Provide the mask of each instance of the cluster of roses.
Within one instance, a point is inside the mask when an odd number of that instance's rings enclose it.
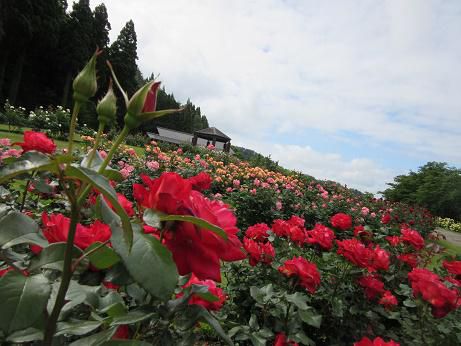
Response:
[[[220,261],[235,261],[245,259],[246,255],[242,250],[242,244],[237,237],[236,217],[226,204],[220,201],[213,201],[206,198],[200,191],[209,188],[211,179],[205,172],[186,180],[176,173],[166,172],[156,179],[152,179],[145,175],[141,176],[143,184],[133,184],[133,194],[139,209],[151,209],[168,214],[179,215],[188,215],[200,218],[223,229],[227,239],[222,238],[214,233],[190,223],[178,222],[163,230],[163,243],[171,251],[180,276],[192,273],[192,277],[185,287],[195,284],[208,286],[210,292],[218,297],[218,301],[211,303],[193,294],[190,303],[202,305],[207,308],[217,310],[224,304],[225,296],[222,290],[216,286],[215,282],[221,282]]]
[[[272,229],[275,234],[280,237],[285,237],[289,239],[300,246],[304,244],[318,244],[323,249],[328,251],[332,248],[335,237],[334,231],[321,224],[316,224],[313,230],[306,230],[304,227],[305,220],[297,216],[293,216],[288,220],[282,220],[278,219],[273,222]]]
[[[423,300],[424,300],[431,304],[432,310],[432,315],[437,318],[441,318],[445,316],[450,312],[461,306],[461,293],[455,288],[450,289],[443,283],[441,278],[436,274],[424,268],[414,268],[408,275],[409,280],[415,297],[421,296]],[[453,266],[451,262],[444,262],[444,267],[449,268],[449,272],[458,275],[461,273],[461,261],[455,261]],[[455,277],[456,281],[448,280],[457,286],[457,281]]]
[[[356,342],[354,342],[353,346],[400,346],[400,344],[392,340],[387,341],[389,342],[384,341],[381,337],[376,337],[376,338],[372,340],[367,337],[363,337],[360,341]],[[295,342],[291,340],[288,340],[285,334],[283,333],[279,333],[276,337],[274,344],[274,346],[298,346],[298,343]]]
[[[244,247],[248,254],[249,258],[249,262],[252,267],[258,264],[256,263],[271,264],[275,257],[275,250],[270,241],[268,240],[269,236],[268,232],[270,228],[264,223],[260,223],[249,227],[245,233],[245,236],[243,240]]]
[[[390,309],[398,304],[397,298],[389,290],[385,290],[383,282],[379,278],[376,274],[374,275],[368,275],[361,277],[358,281],[359,285],[364,288],[365,295],[368,300],[374,300],[375,298],[379,298],[378,303],[382,305],[387,309]]]

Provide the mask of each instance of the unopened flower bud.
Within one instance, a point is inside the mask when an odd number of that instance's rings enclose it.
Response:
[[[73,97],[76,102],[84,103],[90,98],[94,96],[97,90],[96,65],[96,60],[101,51],[97,49],[84,68],[80,72],[74,80],[73,85],[73,91],[74,89]]]
[[[158,90],[160,86],[160,82],[151,81],[146,84],[135,93],[129,101],[127,107],[127,113],[124,119],[125,120],[125,124],[128,128],[132,129],[137,127],[143,122],[142,113],[154,112],[156,108],[157,100],[157,96]]]
[[[98,115],[98,119],[100,123],[102,123],[107,126],[113,122],[115,118],[116,114],[117,106],[116,102],[117,100],[112,88],[112,83],[110,83],[108,90],[105,96],[99,102],[96,109]]]

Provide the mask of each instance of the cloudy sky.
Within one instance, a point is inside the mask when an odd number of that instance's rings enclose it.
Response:
[[[382,1],[368,0],[309,1],[305,0],[156,0],[105,0],[112,26],[111,39],[115,39],[126,21],[133,19],[138,37],[138,64],[144,74],[158,73],[168,91],[183,103],[190,97],[194,104],[199,105],[211,124],[231,137],[233,144],[250,148],[278,160],[285,167],[298,170],[322,179],[332,179],[352,187],[372,192],[382,189],[395,175],[414,170],[428,161],[445,161],[461,167],[461,0],[397,0]],[[91,1],[93,7],[102,1]]]

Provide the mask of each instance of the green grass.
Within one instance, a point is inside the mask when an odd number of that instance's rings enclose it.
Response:
[[[0,131],[0,138],[9,138],[13,143],[16,142],[23,142],[23,135],[18,133],[11,132],[5,131],[1,130],[3,131]],[[67,148],[69,142],[65,141],[57,140],[53,140],[59,149],[62,149]]]
[[[25,128],[11,127],[13,132],[8,131],[8,125],[0,124],[0,138],[9,138],[12,143],[17,142],[23,142],[23,137],[22,133],[18,133],[17,131],[23,132],[24,131],[30,130],[30,128]],[[63,149],[68,147],[68,141],[59,140],[53,139],[58,149]],[[132,148],[136,151],[137,155],[142,156],[144,153],[144,148],[135,146],[127,146]],[[75,134],[74,140],[77,145],[81,142],[81,138],[79,134]]]

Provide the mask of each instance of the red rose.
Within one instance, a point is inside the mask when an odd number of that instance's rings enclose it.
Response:
[[[348,260],[354,264],[358,266],[363,268],[367,268],[370,272],[375,271],[374,267],[371,265],[371,261],[374,256],[373,252],[357,239],[353,238],[351,239],[347,239],[340,241],[336,241],[338,248],[337,253],[342,255]]]
[[[289,277],[297,276],[300,281],[300,285],[305,288],[311,293],[315,293],[316,289],[320,284],[320,275],[316,265],[312,263],[301,257],[293,257],[293,259],[285,261],[283,265],[278,268],[279,272]]]
[[[384,285],[385,284],[376,277],[377,276],[367,275],[369,276],[364,276],[359,279],[358,282],[360,286],[361,286],[365,289],[365,293],[366,297],[370,300],[374,299],[378,296],[379,296],[385,292]]]
[[[460,276],[461,274],[461,261],[452,261],[450,262],[445,260],[444,262],[443,260],[443,267],[451,274],[455,276]]]
[[[200,172],[199,174],[188,179],[192,186],[192,189],[199,191],[207,190],[210,189],[212,181],[210,175],[205,172]]]
[[[335,236],[335,234],[332,230],[325,226],[321,224],[316,224],[314,229],[306,232],[306,242],[310,244],[317,244],[323,249],[327,250],[327,251],[331,250]]]
[[[104,242],[110,239],[111,235],[111,231],[109,226],[97,220],[95,222],[87,227],[77,223],[77,225],[74,242],[75,245],[81,249],[84,250],[95,242]],[[42,214],[43,234],[49,243],[66,242],[70,224],[70,219],[60,214],[51,214],[49,217],[45,212]]]
[[[346,230],[351,228],[352,226],[352,220],[351,216],[348,215],[343,213],[337,213],[330,218],[330,222],[333,227],[338,228],[342,230]]]
[[[274,346],[298,346],[298,343],[295,342],[287,339],[285,333],[281,332],[279,333],[278,333],[274,341]]]
[[[288,236],[289,235],[290,225],[288,222],[280,219],[275,219],[272,225],[272,229],[275,234],[280,237]]]
[[[268,224],[262,223],[258,223],[248,228],[245,233],[245,237],[256,241],[261,242],[265,241],[269,237],[268,230],[270,230],[269,226],[266,225]]]
[[[387,291],[389,290],[385,291],[383,295],[379,301],[379,304],[384,306],[386,309],[390,309],[398,304],[397,298],[389,291]]]
[[[165,237],[165,243],[172,253],[180,275],[185,275],[192,272],[200,279],[211,279],[220,283],[221,278],[220,273],[220,260],[227,261],[237,261],[247,257],[241,249],[242,245],[240,241],[237,237],[238,229],[236,226],[236,218],[227,205],[219,201],[211,201],[206,198],[199,192],[195,191],[191,191],[188,201],[181,202],[183,207],[187,203],[189,207],[188,212],[192,215],[205,220],[212,224],[219,226],[226,232],[228,239],[226,240],[207,230],[203,230],[190,223],[178,223],[170,238]]]
[[[382,216],[381,221],[382,224],[387,224],[391,221],[391,217],[390,213],[386,213]]]
[[[275,250],[270,242],[265,243],[259,243],[251,239],[244,237],[244,248],[248,253],[249,257],[249,262],[251,266],[255,266],[259,262],[267,264],[271,263],[275,257]]]
[[[450,311],[454,310],[461,305],[461,298],[460,300],[456,289],[450,289],[445,286],[438,275],[426,269],[420,268],[414,268],[408,275],[415,298],[420,295],[426,301],[431,304],[433,317],[440,318],[446,316]]]
[[[364,337],[359,341],[354,343],[353,346],[400,346],[400,344],[392,340],[388,342],[386,342],[380,337],[375,338],[372,342],[368,337]]]
[[[371,258],[371,264],[375,270],[387,270],[389,269],[390,261],[390,257],[389,253],[385,250],[381,249],[379,245],[377,245],[373,251],[373,255]]]
[[[304,227],[305,221],[304,219],[298,216],[294,215],[292,215],[290,219],[286,221],[290,224],[290,225],[300,227]]]
[[[401,229],[401,235],[402,233],[401,239],[402,241],[410,244],[417,250],[419,250],[423,248],[425,244],[424,240],[418,231],[410,229]]]
[[[144,207],[149,208],[169,214],[173,214],[180,215],[189,214],[190,203],[189,201],[192,188],[191,184],[187,179],[183,179],[178,173],[168,172],[162,174],[158,179],[151,179],[145,175],[140,176],[147,188],[138,184],[133,184],[134,196],[138,203]]]
[[[154,82],[148,92],[144,102],[144,106],[143,107],[142,112],[153,112],[156,110],[157,102],[157,96],[158,92],[161,82]]]
[[[0,277],[4,276],[7,272],[8,274],[8,272],[13,270],[13,267],[8,267],[4,269],[0,269]]]
[[[292,241],[300,246],[305,242],[306,238],[306,232],[304,228],[303,227],[295,226],[290,226],[289,229],[289,237]]]
[[[386,236],[385,238],[389,243],[390,245],[394,247],[398,245],[401,241],[400,237],[396,236]]]
[[[407,253],[409,254],[401,254],[397,256],[398,257],[396,258],[405,263],[411,267],[414,268],[417,266],[418,262],[418,258],[415,254],[411,253]]]
[[[120,325],[117,329],[114,335],[113,335],[112,339],[129,339],[130,335],[130,330],[128,325]]]
[[[54,142],[49,138],[48,138],[46,134],[40,132],[28,131],[24,131],[24,143],[15,143],[13,144],[21,146],[24,152],[33,150],[38,151],[44,153],[51,154],[55,152],[56,146]]]
[[[195,284],[195,285],[208,286],[208,292],[215,296],[219,300],[212,302],[208,301],[202,298],[198,294],[193,294],[189,300],[188,304],[194,305],[200,305],[209,310],[216,311],[221,309],[226,299],[224,292],[221,288],[217,287],[215,282],[211,280],[199,280],[193,273],[190,279],[187,284],[182,287],[185,288],[189,287]],[[179,297],[183,295],[183,293],[181,293],[176,296]]]

